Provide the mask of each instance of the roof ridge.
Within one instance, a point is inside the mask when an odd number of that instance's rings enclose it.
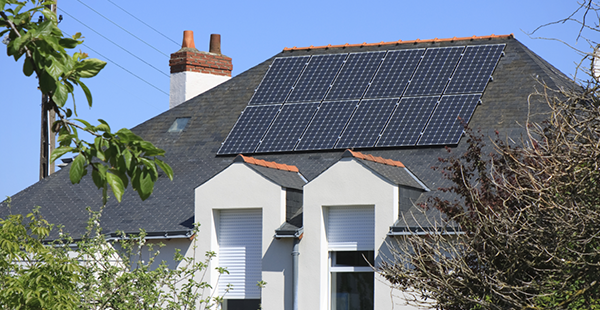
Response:
[[[365,160],[383,164],[402,168],[406,168],[404,164],[402,162],[393,160],[391,159],[386,159],[378,156],[374,156],[370,154],[365,154],[347,149],[343,155],[343,157],[349,157],[344,155],[348,154],[352,156],[353,157]]]
[[[244,162],[246,163],[264,167],[280,170],[292,172],[299,172],[299,170],[296,166],[292,165],[282,164],[274,162],[254,158],[249,156],[245,156],[240,153],[233,162]]]
[[[477,40],[497,38],[514,38],[514,34],[513,33],[506,35],[497,35],[493,34],[488,36],[482,36],[462,37],[444,38],[440,39],[438,38],[422,40],[419,39],[407,41],[402,41],[402,40],[386,42],[382,41],[378,43],[367,43],[365,42],[361,44],[349,44],[349,43],[337,45],[316,46],[302,47],[297,47],[295,46],[291,48],[285,47],[283,51],[303,50],[322,49],[332,48],[349,47],[356,47],[377,46],[397,44],[425,43],[447,42],[473,40]]]

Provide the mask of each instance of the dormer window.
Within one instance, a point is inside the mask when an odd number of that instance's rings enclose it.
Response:
[[[182,132],[187,125],[190,119],[190,117],[183,117],[181,118],[177,118],[173,123],[168,130],[168,132],[173,133],[178,133]]]

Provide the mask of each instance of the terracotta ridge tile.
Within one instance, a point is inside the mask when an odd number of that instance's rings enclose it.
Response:
[[[322,49],[332,48],[349,47],[356,47],[377,46],[399,44],[429,43],[458,41],[475,40],[489,39],[496,38],[514,38],[514,34],[513,33],[506,35],[497,35],[493,34],[488,36],[482,36],[462,37],[444,38],[440,39],[438,38],[422,40],[419,39],[407,41],[402,41],[402,40],[387,42],[382,41],[378,43],[371,43],[353,44],[345,43],[347,44],[334,45],[314,46],[312,45],[308,47],[297,47],[295,46],[291,48],[285,47],[283,51],[303,50]]]
[[[347,151],[351,153],[353,157],[361,159],[375,162],[392,166],[394,166],[402,168],[406,168],[402,162],[390,159],[386,159],[378,156],[374,156],[370,154],[365,154],[348,149]]]
[[[293,172],[299,172],[299,170],[296,166],[292,165],[282,164],[274,162],[254,158],[249,156],[245,156],[241,154],[238,155],[243,159],[243,161],[246,163],[269,168],[286,171]]]

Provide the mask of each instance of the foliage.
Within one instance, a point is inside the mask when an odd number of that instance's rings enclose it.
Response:
[[[74,92],[76,86],[80,86],[86,97],[88,105],[92,107],[92,94],[82,79],[96,76],[107,63],[87,56],[84,52],[76,52],[71,55],[66,51],[75,48],[83,42],[81,34],[77,33],[71,37],[64,37],[58,26],[57,16],[46,7],[52,1],[32,0],[28,1],[8,0],[0,0],[0,27],[5,29],[0,32],[0,37],[8,33],[7,54],[17,61],[24,56],[23,72],[27,77],[35,73],[38,78],[41,92],[49,97],[49,109],[54,110],[58,119],[51,127],[53,131],[57,132],[60,145],[50,157],[51,162],[68,153],[78,154],[70,168],[70,178],[72,183],[78,183],[91,167],[93,181],[98,188],[103,190],[104,203],[106,203],[108,187],[120,203],[125,189],[130,182],[133,189],[137,191],[141,199],[145,200],[152,192],[160,168],[171,180],[173,173],[171,167],[156,156],[163,156],[165,152],[126,129],[121,129],[113,133],[110,127],[104,120],[99,120],[99,125],[93,125],[84,120],[72,118],[77,115]],[[84,141],[79,138],[79,129],[94,136],[93,143]],[[66,104],[70,94],[73,100],[72,109]]]
[[[77,261],[69,257],[67,247],[46,246],[42,241],[49,235],[52,225],[40,217],[39,210],[35,210],[26,216],[29,223],[25,223],[22,215],[12,215],[5,219],[0,219],[0,282],[2,286],[0,293],[0,309],[74,309],[79,302],[78,290],[77,286],[81,279],[80,273],[81,269]]]
[[[436,198],[429,199],[424,207],[438,209],[446,218],[440,223],[430,223],[431,230],[427,237],[409,236],[397,239],[392,245],[392,253],[379,271],[395,287],[408,292],[407,302],[442,309],[600,309],[600,160],[600,84],[597,76],[591,76],[581,87],[550,89],[542,83],[543,91],[533,94],[547,103],[549,112],[548,120],[541,124],[527,123],[521,141],[502,141],[497,136],[490,154],[485,154],[487,148],[480,134],[467,130],[467,151],[439,161],[445,164],[441,174],[453,184],[441,191],[452,193],[456,199],[452,201]],[[598,14],[600,7],[592,1],[582,1],[577,11],[557,23],[575,22],[581,27],[578,36],[593,44],[582,35],[584,30],[598,32],[598,26],[586,24],[586,19]],[[594,53],[584,54],[584,60],[594,59]],[[575,14],[581,14],[579,21]]]
[[[439,160],[446,164],[442,170],[443,174],[454,185],[441,190],[453,193],[457,199],[452,201],[432,197],[426,206],[440,210],[448,220],[438,226],[440,234],[433,233],[426,238],[409,236],[396,242],[391,260],[379,271],[398,288],[418,292],[412,302],[418,303],[426,297],[440,309],[600,309],[600,288],[598,284],[600,273],[600,142],[600,83],[593,81],[583,89],[550,91],[547,87],[542,95],[549,105],[551,114],[547,123],[540,124],[528,123],[527,134],[519,144],[495,140],[494,153],[486,155],[482,136],[469,132],[467,136],[468,149],[462,155]]]
[[[209,261],[216,255],[212,252],[206,253],[206,257],[200,260],[193,256],[185,256],[177,251],[174,258],[179,264],[177,269],[169,269],[165,261],[157,262],[156,258],[160,251],[151,244],[147,243],[146,234],[142,231],[136,236],[122,234],[110,243],[102,233],[98,223],[101,213],[91,212],[87,232],[79,242],[65,236],[61,239],[49,243],[43,242],[56,227],[47,223],[40,215],[38,208],[28,215],[25,221],[21,215],[13,215],[5,219],[0,219],[0,282],[2,286],[0,293],[0,309],[187,309],[211,309],[222,301],[222,296],[207,295],[211,287],[203,281]],[[227,269],[219,268],[219,273],[226,273]]]

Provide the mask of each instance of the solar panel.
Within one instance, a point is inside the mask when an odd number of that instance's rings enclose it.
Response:
[[[273,104],[271,103],[279,104],[283,103],[285,99],[291,90],[293,85],[311,56],[300,56],[298,57],[288,57],[276,58],[273,62],[250,101],[248,105]]]
[[[468,46],[455,72],[449,85],[444,94],[471,93],[482,93],[484,90],[498,61],[504,48],[505,44],[497,44],[495,45],[490,45]]]
[[[479,101],[481,94],[470,94],[468,95],[444,95],[435,110],[417,145],[438,145],[457,144],[463,132],[464,128],[463,123],[467,125]]]
[[[343,133],[335,148],[370,147],[374,145],[393,110],[398,102],[398,98],[390,99],[378,99],[362,100]]]
[[[284,105],[282,111],[278,114],[276,119],[259,146],[256,152],[266,152],[289,151],[293,150],[304,130],[307,126],[318,107],[318,103],[305,103],[303,104],[288,104]]]
[[[436,105],[439,96],[425,96],[421,97],[405,97],[401,99],[398,106],[392,115],[389,122],[376,146],[410,146],[415,145],[428,120]]]
[[[364,98],[381,98],[400,97],[420,61],[425,49],[410,49],[408,50],[400,50],[390,51],[387,53],[383,62],[371,84]]]
[[[360,99],[377,69],[386,51],[380,51],[378,52],[373,52],[351,53],[345,62],[341,70],[325,100],[339,100]]]
[[[329,88],[348,54],[318,55],[312,56],[308,65],[300,77],[287,101],[288,102],[308,102],[321,101]]]
[[[411,81],[404,95],[409,96],[441,95],[459,60],[464,47],[458,47],[434,48],[428,48]]]
[[[359,101],[355,100],[352,101],[323,102],[319,108],[315,116],[311,122],[296,149],[297,150],[311,150],[332,149],[353,112]]]
[[[260,106],[247,106],[239,118],[217,154],[227,154],[250,153],[254,151],[261,138],[277,114],[281,105],[264,105]]]

